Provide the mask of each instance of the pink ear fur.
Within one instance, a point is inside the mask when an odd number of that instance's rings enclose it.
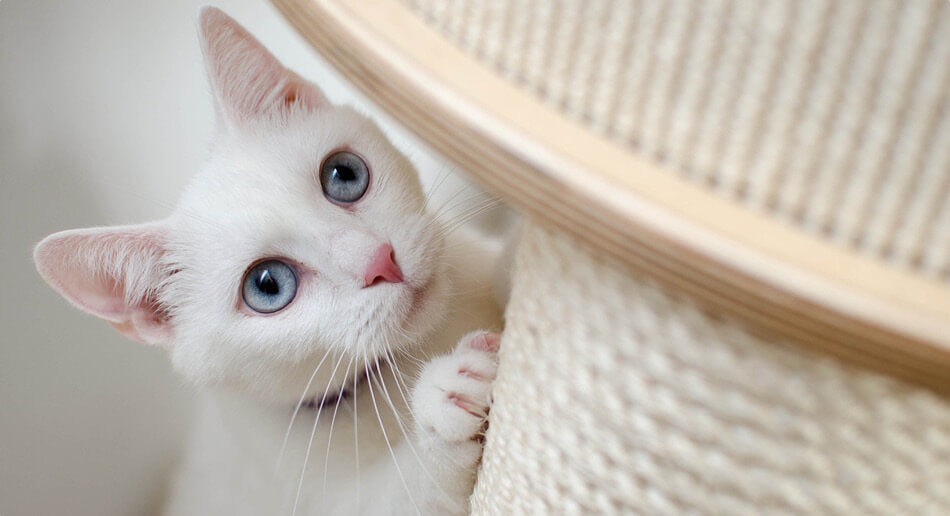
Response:
[[[51,235],[38,244],[34,251],[34,259],[41,276],[60,294],[79,309],[105,319],[123,334],[137,341],[149,344],[168,344],[172,335],[171,321],[156,300],[156,293],[168,275],[161,259],[165,251],[163,230],[156,223],[142,225],[82,229],[65,231]]]
[[[288,108],[295,104],[311,111],[328,102],[320,90],[286,68],[250,34],[234,20],[217,8],[206,6],[201,9],[199,17],[200,35],[204,57],[218,109],[219,117],[229,127],[239,126],[276,110]]]

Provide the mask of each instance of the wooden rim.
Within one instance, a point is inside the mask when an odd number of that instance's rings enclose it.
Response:
[[[391,115],[495,193],[532,216],[549,221],[676,290],[689,294],[706,306],[754,324],[753,328],[943,392],[950,392],[950,287],[856,254],[736,205],[584,129],[471,59],[421,21],[416,14],[395,0],[272,0],[292,24],[340,72]]]

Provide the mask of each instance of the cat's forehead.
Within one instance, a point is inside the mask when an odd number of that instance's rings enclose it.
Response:
[[[309,116],[263,124],[238,134],[225,134],[217,141],[205,167],[198,172],[182,197],[178,209],[178,220],[183,224],[194,224],[182,234],[189,247],[202,248],[209,241],[221,246],[225,241],[236,246],[266,247],[268,242],[303,242],[335,232],[356,230],[377,234],[399,231],[399,224],[410,222],[411,217],[398,218],[393,215],[418,210],[422,195],[417,175],[409,162],[387,139],[373,122],[349,108],[328,106]],[[354,152],[363,158],[371,171],[371,186],[357,208],[351,210],[326,200],[320,182],[320,167],[325,158],[340,149]]]
[[[363,157],[371,168],[378,169],[387,175],[412,173],[411,167],[389,142],[373,122],[349,108],[329,106],[311,115],[279,120],[250,127],[240,133],[221,135],[215,143],[207,163],[196,175],[182,197],[181,207],[190,210],[219,207],[223,209],[250,208],[255,203],[270,203],[275,209],[274,201],[279,199],[283,206],[320,191],[319,178],[319,166],[329,154],[339,150],[353,151]]]

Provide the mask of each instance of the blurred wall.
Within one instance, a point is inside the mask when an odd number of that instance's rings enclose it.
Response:
[[[72,308],[41,281],[31,263],[31,247],[47,233],[75,227],[138,222],[166,216],[188,177],[201,165],[212,130],[213,114],[195,32],[198,1],[92,0],[0,0],[0,275],[0,513],[4,515],[131,515],[152,513],[160,500],[165,480],[187,431],[193,393],[174,376],[163,352],[125,340],[105,324]],[[318,58],[268,2],[223,0],[216,3],[244,24],[284,62],[323,87],[331,101],[352,103],[378,117],[377,113]],[[449,168],[388,122],[383,125],[414,160],[428,183]],[[452,176],[438,191],[444,196],[460,187],[461,181]]]

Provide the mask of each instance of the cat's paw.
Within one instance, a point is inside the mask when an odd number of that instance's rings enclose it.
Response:
[[[482,435],[491,403],[491,390],[498,364],[497,354],[500,343],[500,336],[494,333],[478,331],[465,335],[451,354],[434,359],[424,367],[415,389],[412,401],[414,414],[420,429],[448,443],[465,443],[477,439]]]

